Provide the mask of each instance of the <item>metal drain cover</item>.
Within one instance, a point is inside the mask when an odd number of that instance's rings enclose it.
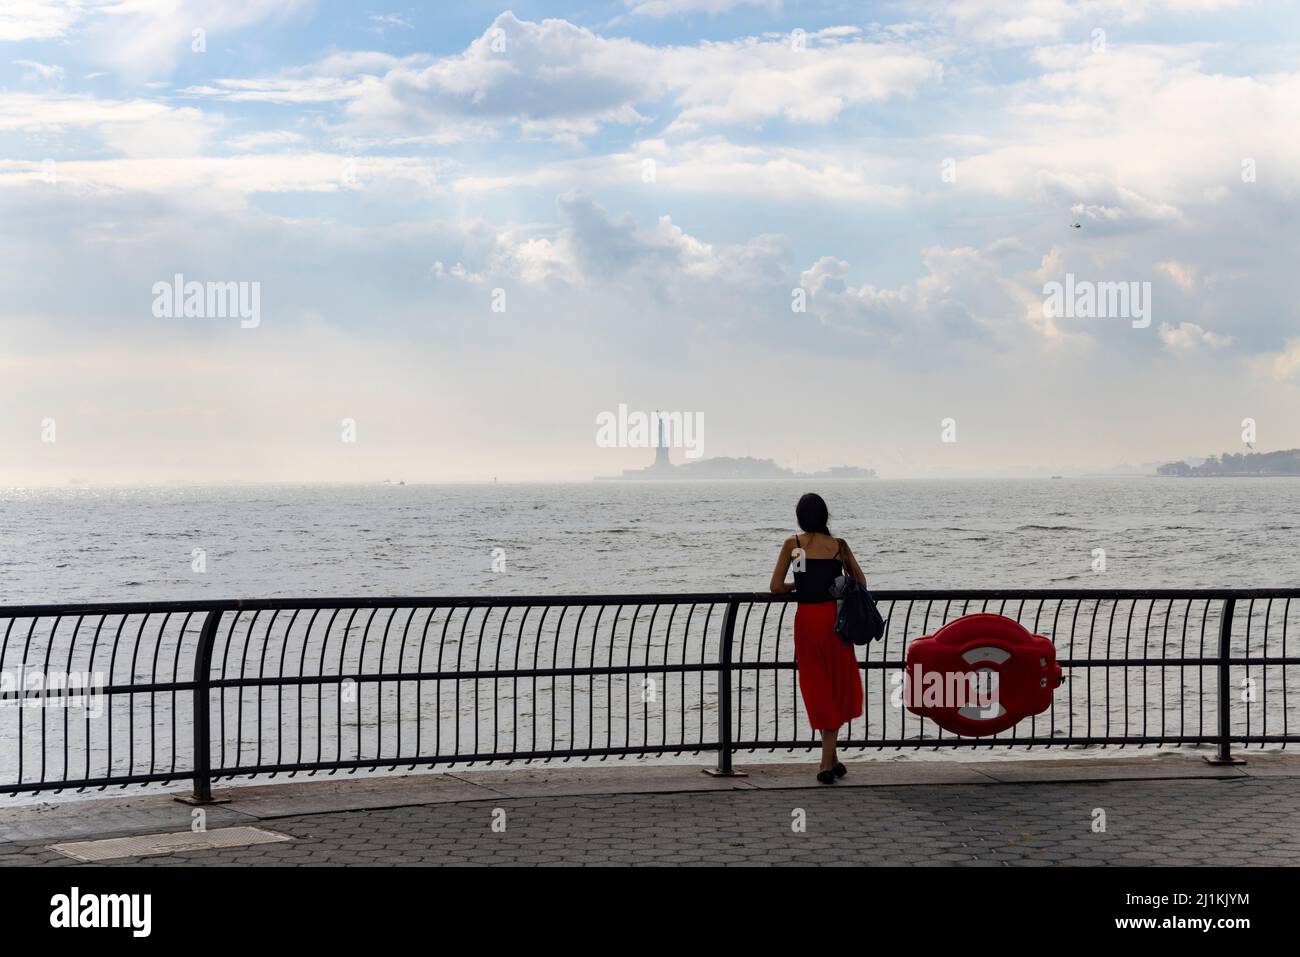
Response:
[[[190,831],[147,835],[50,845],[50,849],[80,861],[94,862],[134,857],[159,855],[189,851],[246,846],[258,844],[281,842],[293,840],[288,835],[255,827],[237,826],[198,832]]]

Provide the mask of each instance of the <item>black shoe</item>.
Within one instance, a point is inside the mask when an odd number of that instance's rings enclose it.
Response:
[[[835,781],[835,776],[833,770],[828,770],[826,771],[819,771],[816,776],[819,783],[826,785],[833,784]]]
[[[846,767],[841,763],[837,762],[831,770],[836,778],[843,778],[847,773]]]

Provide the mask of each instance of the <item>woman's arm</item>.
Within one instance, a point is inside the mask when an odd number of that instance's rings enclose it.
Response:
[[[770,591],[774,594],[781,594],[793,592],[795,588],[794,583],[784,581],[791,563],[794,546],[793,538],[785,540],[780,553],[770,583]]]
[[[860,567],[847,542],[843,542],[843,546],[845,562],[853,576],[865,586],[867,582],[865,575]]]

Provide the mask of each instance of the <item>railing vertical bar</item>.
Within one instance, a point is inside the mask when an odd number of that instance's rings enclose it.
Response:
[[[1289,737],[1288,701],[1288,665],[1282,664],[1282,733],[1284,738]],[[1291,598],[1286,598],[1284,606],[1282,620],[1282,642],[1281,657],[1286,659],[1287,631]],[[1286,748],[1285,741],[1281,747]]]
[[[1219,711],[1218,734],[1218,753],[1213,759],[1207,759],[1212,765],[1227,765],[1246,763],[1242,760],[1233,758],[1230,748],[1231,726],[1231,699],[1229,666],[1231,634],[1235,607],[1235,598],[1228,597],[1223,599],[1220,621],[1218,661],[1218,705]]]
[[[42,705],[39,709],[41,720],[41,769],[40,782],[47,782],[47,758],[48,754],[47,739],[47,709]],[[51,629],[41,673],[42,678],[50,673],[50,660],[54,649],[59,625],[64,616],[60,615],[55,618]],[[135,726],[133,709],[129,725],[133,732]],[[132,749],[132,767],[134,767],[133,751]],[[131,677],[134,681],[134,667]],[[134,694],[130,698],[134,704]],[[134,733],[131,740],[134,741]]]
[[[397,683],[396,704],[397,730],[394,751],[394,761],[402,756],[402,729],[403,725],[402,696],[404,688],[404,682],[399,679]],[[411,608],[404,626],[397,656],[397,669],[399,674],[405,670],[406,647],[412,621],[416,612],[416,608]],[[418,720],[420,708],[420,703],[417,692],[415,711]],[[389,770],[395,770],[397,765],[395,763]],[[304,641],[304,654],[305,656],[306,641]],[[307,630],[310,635],[310,623]]]
[[[193,761],[194,765],[192,802],[204,804],[212,803],[211,780],[210,699],[212,655],[219,623],[223,612],[219,611],[208,611],[200,633],[194,668],[193,715]]]
[[[734,632],[739,606],[738,599],[728,598],[720,642],[719,667],[718,756],[717,775],[734,776],[732,725],[732,659]]]
[[[624,736],[623,743],[624,747],[630,747],[632,739],[631,725],[632,699],[632,691],[634,675],[632,668],[632,657],[636,639],[636,628],[643,606],[638,602],[634,611],[629,628],[625,666],[627,670],[624,676]],[[645,698],[644,687],[645,673],[642,674],[641,695],[643,703]],[[645,738],[643,719],[642,726],[642,742]],[[647,635],[647,649],[649,640]]]
[[[314,623],[321,610],[316,608],[306,622],[302,635],[298,666],[298,673],[300,677],[306,674],[306,663],[308,650],[311,643],[311,635]],[[295,721],[296,749],[299,763],[304,761],[304,711],[302,691],[303,687],[300,683]],[[277,749],[284,738],[286,723],[283,719],[282,711],[277,709],[278,724]],[[284,643],[282,647],[282,663],[287,652],[293,624],[292,619],[286,629]],[[269,643],[270,625],[264,637],[264,643]],[[262,711],[262,702],[259,688],[259,721]],[[317,684],[318,702],[323,685]],[[316,771],[311,769],[308,776],[314,776]],[[261,734],[259,729],[259,748],[261,741]],[[280,672],[283,676],[283,663]]]
[[[551,685],[550,700],[551,726],[550,731],[550,749],[555,750],[557,735],[557,727],[556,723],[559,706],[560,694],[558,682],[560,676],[555,673],[557,665],[560,643],[562,639],[564,620],[569,609],[567,605],[562,608],[559,620],[557,621],[555,635],[552,643],[550,687]]]
[[[324,683],[318,685],[317,694],[317,719],[316,724],[317,752],[316,759],[319,764],[323,758],[323,699]],[[317,665],[318,673],[322,675],[326,674],[325,667],[333,623],[338,615],[338,609],[335,609],[326,623],[322,638],[319,659]],[[336,713],[340,712],[343,695],[343,688],[341,683],[336,687],[335,697]]]
[[[702,667],[699,671],[699,721],[696,754],[706,744],[705,735],[706,714],[705,703],[706,699],[705,682],[705,671]],[[703,664],[706,659],[709,631],[709,627],[714,612],[715,604],[710,601],[701,633],[699,662]]]
[[[188,612],[177,635],[171,680],[173,685],[179,682],[180,657],[194,612]],[[171,715],[171,771],[177,771],[177,757],[179,753],[176,722],[177,708],[177,693],[174,689],[171,693],[170,709]],[[90,671],[94,674],[95,647],[98,643],[99,633],[98,627],[91,652]],[[87,726],[87,749],[90,750],[90,728],[88,719]],[[90,765],[88,756],[86,777],[90,777],[89,769]],[[105,617],[101,615],[101,627]],[[111,723],[109,725],[111,738]]]
[[[1261,704],[1261,736],[1267,737],[1268,731],[1268,675],[1269,667],[1266,663],[1261,666],[1260,694],[1258,698]],[[1267,660],[1269,648],[1268,638],[1273,600],[1268,598],[1264,614],[1262,641],[1262,656]]]
[[[674,602],[671,609],[665,631],[664,650],[662,656],[662,662],[665,667],[663,684],[663,695],[667,695],[669,683],[669,674],[666,670],[666,666],[670,663],[668,658],[670,642],[673,631],[673,626],[678,608],[678,604]],[[661,746],[666,746],[668,742],[668,710],[666,699],[662,699],[661,710],[661,733],[660,740]],[[658,754],[663,753],[662,748]]]
[[[613,705],[617,683],[613,672],[606,673],[604,684],[606,704],[605,713],[605,739],[607,752],[612,748],[614,717]],[[617,627],[623,610],[627,606],[619,605],[616,610],[615,615],[610,627],[610,636],[606,664],[606,668],[613,668],[614,652],[618,639]],[[634,613],[629,634],[629,647],[636,622]]]

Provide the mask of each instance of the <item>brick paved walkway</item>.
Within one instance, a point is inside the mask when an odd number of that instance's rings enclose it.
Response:
[[[1208,864],[1229,865],[1300,864],[1300,781],[1293,778],[1244,778],[1223,780],[1141,780],[1094,783],[1005,784],[712,791],[681,793],[544,796],[299,815],[263,820],[257,825],[292,836],[293,841],[234,849],[193,851],[115,862],[146,866],[257,865],[714,865],[855,864],[997,866],[1005,865]],[[0,865],[76,865],[41,842],[0,844]],[[1105,832],[1093,831],[1099,808],[1105,814]],[[801,817],[807,827],[799,833],[793,828]],[[504,831],[492,830],[504,813]]]

